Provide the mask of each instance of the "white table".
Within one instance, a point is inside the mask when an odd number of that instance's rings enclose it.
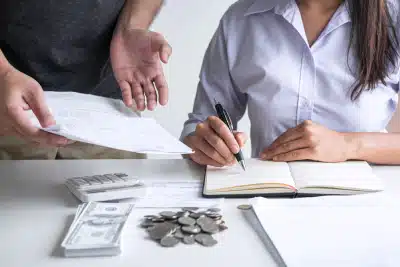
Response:
[[[236,207],[239,203],[247,203],[246,199],[225,199],[223,214],[229,229],[218,235],[219,244],[211,249],[197,245],[189,246],[181,244],[173,248],[163,248],[146,238],[146,233],[137,226],[142,215],[159,210],[134,209],[122,236],[122,255],[115,257],[93,258],[62,258],[59,251],[59,245],[79,203],[74,196],[67,191],[63,184],[65,178],[107,172],[125,172],[129,174],[138,174],[145,178],[156,178],[175,177],[179,179],[202,179],[204,174],[202,169],[185,160],[89,160],[67,161],[0,161],[0,266],[4,267],[93,266],[99,267],[106,266],[127,266],[131,267],[162,266],[186,267],[239,266],[263,267],[276,265],[260,239],[243,215]],[[373,167],[375,172],[386,181],[386,194],[400,195],[400,167],[388,166]]]

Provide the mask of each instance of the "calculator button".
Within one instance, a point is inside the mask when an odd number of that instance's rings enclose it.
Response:
[[[76,186],[79,187],[86,185],[88,185],[88,184],[84,179],[80,178],[72,178],[74,179],[70,179],[69,181]]]
[[[107,184],[112,183],[114,182],[108,178],[107,177],[103,175],[100,175],[95,177],[102,182],[103,184]]]
[[[123,173],[114,173],[114,175],[120,178],[124,178],[128,176],[127,174]]]
[[[114,182],[120,182],[125,180],[120,178],[119,177],[112,174],[106,174],[105,176]]]
[[[101,182],[97,179],[94,177],[88,177],[84,179],[91,185],[101,184]]]

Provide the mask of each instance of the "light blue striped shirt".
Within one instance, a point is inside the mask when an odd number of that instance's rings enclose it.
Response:
[[[235,128],[247,109],[251,125],[252,156],[256,157],[278,137],[287,130],[306,120],[311,120],[332,130],[344,132],[383,132],[397,107],[399,79],[399,68],[393,69],[387,80],[386,86],[380,83],[373,91],[363,92],[358,100],[352,101],[350,97],[351,90],[357,79],[357,59],[351,50],[348,56],[348,49],[351,26],[351,21],[346,2],[341,5],[311,48],[309,47],[300,12],[295,0],[241,0],[232,5],[223,16],[206,52],[203,63],[193,109],[184,125],[181,139],[194,131],[198,123],[204,121],[209,115],[216,115],[214,107],[214,99],[221,102],[230,115]],[[394,19],[397,20],[398,0],[391,0],[389,4],[390,11],[395,14]]]

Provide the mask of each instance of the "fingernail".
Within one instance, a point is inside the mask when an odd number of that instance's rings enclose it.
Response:
[[[275,155],[272,159],[273,161],[277,161],[278,159],[277,155],[276,157]]]

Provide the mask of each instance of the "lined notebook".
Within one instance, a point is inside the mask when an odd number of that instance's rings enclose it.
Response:
[[[246,171],[241,170],[238,165],[220,168],[209,166],[207,168],[203,188],[203,196],[208,197],[237,197],[270,196],[272,197],[302,195],[343,195],[382,191],[383,189],[383,182],[373,172],[371,167],[367,162],[361,161],[350,161],[339,163],[327,163],[307,161],[293,162],[288,163],[284,162],[262,161],[258,159],[246,159]]]

